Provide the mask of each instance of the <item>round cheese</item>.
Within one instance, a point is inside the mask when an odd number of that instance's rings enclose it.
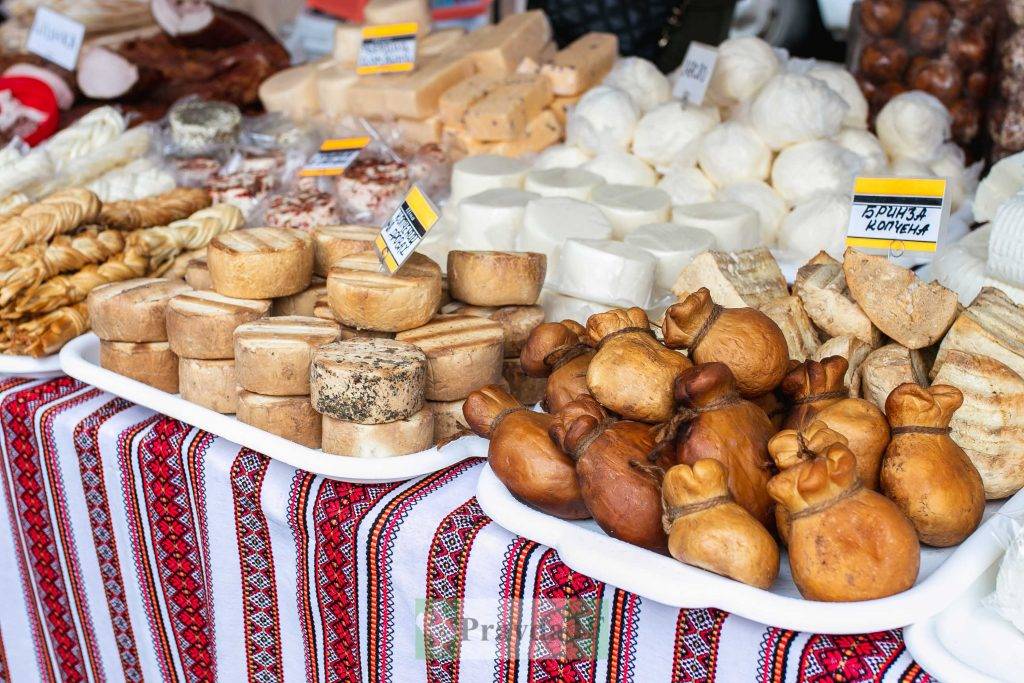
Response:
[[[166,308],[170,299],[180,294],[191,291],[191,287],[181,281],[158,278],[139,278],[100,286],[89,293],[87,303],[91,328],[101,340],[136,342],[155,342],[167,340],[166,321]]]
[[[464,398],[452,401],[428,401],[427,406],[433,414],[434,430],[434,442],[439,443],[447,440],[469,429],[468,424],[463,413]]]
[[[225,359],[233,357],[234,349],[233,333],[237,326],[267,316],[272,302],[264,300],[252,300],[227,297],[212,291],[193,291],[176,296],[168,302],[166,314],[167,336],[171,347],[178,356],[206,359]]]
[[[645,251],[656,259],[655,285],[659,290],[669,291],[682,270],[699,254],[715,248],[715,238],[709,231],[698,228],[688,227],[674,223],[655,223],[640,227],[625,238],[625,244]]]
[[[313,316],[316,302],[322,298],[326,297],[327,290],[325,280],[315,277],[313,282],[309,288],[299,293],[279,298],[273,300],[270,315],[275,316]]]
[[[779,58],[770,44],[755,36],[743,36],[726,39],[717,48],[717,58],[707,93],[708,99],[721,106],[728,106],[749,100],[780,68]]]
[[[566,128],[567,142],[579,147],[588,153],[595,154],[603,150],[624,150],[628,149],[640,112],[628,93],[618,88],[605,85],[599,85],[589,90],[581,97],[568,117]]]
[[[670,101],[646,113],[637,126],[632,145],[633,154],[654,166],[661,168],[690,165],[695,161],[698,147],[702,137],[721,121],[718,109],[710,106],[702,107],[686,106],[677,101]]]
[[[262,319],[241,325],[234,331],[234,355],[239,386],[248,391],[266,395],[279,396],[305,395],[309,393],[309,370],[312,356],[315,348],[339,340],[340,328],[337,323],[313,317],[293,316],[283,316]]]
[[[367,226],[352,225],[319,226],[313,233],[314,255],[314,268],[317,275],[325,276],[333,264],[338,260],[353,253],[373,251],[373,243],[381,229]]]
[[[778,241],[779,246],[795,258],[804,261],[811,258],[820,251],[825,251],[836,258],[841,258],[845,249],[845,241],[851,206],[849,194],[819,194],[805,202],[794,207],[784,220],[780,229]]]
[[[349,113],[349,89],[358,82],[359,77],[351,65],[343,63],[329,62],[316,67],[315,76],[315,91],[319,110],[330,120],[337,120]],[[361,44],[361,34],[359,40]]]
[[[458,228],[453,244],[454,248],[466,250],[511,250],[515,248],[515,240],[522,228],[526,205],[531,200],[540,197],[536,193],[507,188],[499,188],[485,191],[465,198],[458,205]]]
[[[553,285],[560,293],[577,298],[586,297],[590,300],[616,307],[647,306],[651,297],[657,261],[649,253],[624,243],[608,240],[571,239],[565,242],[562,250],[559,280]]]
[[[180,357],[179,362],[179,391],[182,399],[221,413],[230,414],[236,412],[238,401],[238,388],[236,378],[235,363],[233,359],[218,360],[196,359]]]
[[[855,78],[843,65],[826,62],[818,62],[807,71],[807,75],[824,82],[830,89],[839,94],[847,105],[847,109],[843,122],[845,126],[860,129],[866,129],[869,110],[868,103]]]
[[[643,225],[668,221],[671,214],[671,199],[665,191],[656,188],[632,185],[606,184],[595,188],[591,198],[592,203],[599,208],[612,224],[614,237],[621,240],[638,228]]]
[[[101,367],[142,383],[172,394],[178,393],[178,358],[173,352],[167,342],[158,342],[138,343],[101,340],[99,359]]]
[[[816,194],[834,192],[851,192],[854,178],[864,163],[859,156],[829,140],[815,140],[792,145],[781,151],[772,166],[771,181],[776,192],[791,205],[802,203]]]
[[[238,394],[236,417],[240,421],[310,448],[321,448],[321,416],[313,409],[308,396],[268,396],[241,390]]]
[[[617,60],[615,64],[604,80],[604,84],[619,88],[627,93],[642,112],[646,112],[671,99],[671,85],[665,75],[651,62],[639,57],[624,57]]]
[[[735,202],[720,202],[716,201],[684,206],[677,206],[673,208],[672,222],[692,228],[698,228],[708,231],[714,236],[717,249],[723,251],[739,251],[761,246],[761,238],[758,215],[753,209]]]
[[[328,298],[336,318],[344,325],[360,329],[394,332],[415,328],[427,322],[439,308],[442,292],[440,267],[425,256],[414,253],[394,276],[382,271],[376,253],[362,252],[343,257],[330,269],[327,280]]]
[[[862,172],[868,174],[884,174],[889,166],[889,159],[877,137],[869,131],[855,128],[845,128],[835,137],[835,142],[847,150],[859,156],[862,162]]]
[[[528,252],[486,251],[465,251],[457,250],[449,253],[447,270],[450,294],[456,300],[479,306],[535,305],[544,281],[546,269],[546,258],[544,254]]]
[[[505,358],[518,358],[532,330],[545,321],[544,309],[538,305],[526,306],[515,306],[487,307],[467,305],[459,302],[454,302],[442,308],[442,313],[467,315],[486,318],[502,325],[504,340],[504,349],[503,354]]]
[[[698,150],[698,163],[708,178],[718,185],[722,185],[747,180],[762,180],[767,178],[772,164],[772,152],[754,130],[739,122],[727,121],[710,130],[701,141]]]
[[[523,229],[517,241],[517,249],[542,253],[547,256],[547,268],[546,281],[550,282],[555,280],[558,272],[560,249],[567,238],[611,239],[613,232],[612,224],[597,207],[581,201],[563,197],[549,197],[530,201],[525,210]]]
[[[841,96],[833,91],[822,81],[795,73],[782,72],[770,78],[750,103],[749,122],[759,135],[772,149],[779,150],[793,144],[823,138],[830,138],[839,132],[848,108]]]
[[[317,412],[342,420],[364,424],[380,424],[404,419],[416,413],[423,407],[424,393],[427,375],[427,358],[423,351],[408,343],[387,339],[358,338],[333,343],[319,348],[314,352],[310,373],[310,394],[312,403]]]
[[[526,162],[498,155],[484,154],[464,158],[454,164],[452,170],[450,203],[456,204],[465,198],[490,189],[503,188],[521,189],[529,166]]]
[[[605,182],[602,177],[592,172],[578,168],[566,168],[557,167],[553,168],[533,170],[527,174],[525,181],[525,189],[540,196],[551,197],[563,196],[585,201],[589,200],[594,189]]]
[[[422,327],[397,334],[396,341],[407,342],[421,349],[427,357],[427,372],[425,395],[428,400],[445,401],[465,398],[473,391],[487,385],[500,381],[504,341],[501,325],[486,319],[465,315],[439,316]]]
[[[758,214],[761,234],[763,244],[770,245],[776,242],[780,226],[788,211],[785,201],[766,183],[762,181],[745,181],[721,187],[713,198],[718,201],[733,202],[745,205],[755,210]]]
[[[715,197],[716,187],[699,168],[692,167],[688,168],[674,168],[670,170],[659,180],[657,187],[668,193],[673,205],[683,205],[713,201]]]
[[[364,458],[382,458],[417,453],[430,449],[434,442],[434,412],[425,405],[421,410],[404,419],[382,424],[364,424],[341,420],[326,414],[322,416],[322,450],[327,453],[344,456]]]
[[[267,112],[279,112],[296,120],[300,120],[316,114],[320,109],[318,101],[316,65],[304,64],[277,72],[262,82],[257,90],[260,100]]]
[[[253,228],[233,231],[219,235],[209,245],[207,259],[214,290],[226,296],[253,299],[266,299],[288,295],[305,290],[310,285],[314,263],[313,240],[307,232],[289,228]]]
[[[876,134],[889,156],[895,158],[904,157],[925,162],[933,158],[940,147],[950,137],[952,117],[942,102],[932,95],[922,91],[909,91],[895,96],[880,110],[875,120]]]
[[[612,307],[604,304],[562,295],[550,289],[545,289],[542,293],[539,302],[545,312],[546,319],[551,321],[574,320],[582,325],[586,324],[588,318],[593,314],[607,311]]]
[[[609,151],[597,155],[581,167],[582,169],[598,175],[608,183],[631,185],[654,186],[657,180],[657,175],[653,169],[640,158],[626,152],[618,151]]]
[[[534,161],[533,168],[538,169],[561,168],[576,168],[590,160],[591,155],[576,146],[564,144],[550,146],[539,154]]]
[[[194,290],[213,290],[212,278],[210,278],[208,266],[205,254],[203,256],[190,260],[186,267],[184,278],[186,283]]]

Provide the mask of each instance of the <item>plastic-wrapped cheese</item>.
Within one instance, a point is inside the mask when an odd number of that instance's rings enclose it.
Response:
[[[762,241],[757,213],[749,207],[739,203],[715,201],[684,206],[677,206],[673,208],[672,222],[688,227],[706,230],[714,236],[717,249],[723,251],[740,251],[760,246]]]
[[[675,165],[684,166],[694,163],[701,137],[721,121],[718,108],[708,106],[702,107],[686,106],[677,101],[670,101],[655,108],[644,115],[637,124],[632,143],[632,153],[661,170]]]
[[[632,185],[607,184],[595,187],[590,201],[600,209],[612,224],[614,237],[621,240],[642,225],[667,222],[671,214],[671,199],[665,191],[656,188]]]
[[[464,158],[454,164],[452,171],[450,203],[457,203],[465,198],[490,189],[503,188],[522,189],[524,180],[529,167],[527,163],[504,156],[484,154]]]
[[[1024,197],[1018,194],[1002,204],[992,222],[989,240],[987,274],[1017,287],[1024,286],[1024,232],[1021,225],[1024,220]]]
[[[685,205],[713,201],[715,197],[715,186],[699,168],[692,167],[690,168],[675,168],[670,170],[659,180],[657,187],[667,192],[672,200],[673,205]]]
[[[620,242],[609,240],[569,239],[564,243],[560,260],[559,278],[553,285],[562,294],[575,297],[585,297],[596,302],[618,307],[647,306],[651,297],[656,269],[656,262],[653,256],[643,250]]]
[[[563,196],[585,201],[590,199],[592,193],[595,188],[605,183],[604,179],[598,174],[579,168],[554,167],[546,169],[535,169],[527,174],[524,184],[525,191],[541,196],[550,197]]]
[[[882,174],[887,170],[889,162],[888,157],[877,137],[871,132],[854,128],[845,128],[835,137],[835,142],[844,148],[860,157],[863,163],[862,173],[871,174]]]
[[[701,141],[698,152],[698,164],[709,179],[719,185],[723,185],[746,180],[763,180],[768,176],[772,163],[772,152],[756,132],[744,124],[733,121],[727,121],[710,130]]]
[[[544,289],[538,302],[544,310],[546,319],[550,321],[573,320],[584,326],[591,315],[607,311],[612,307],[605,304],[563,295],[552,290]]]
[[[517,248],[522,251],[531,251],[545,254],[547,258],[547,282],[557,281],[561,249],[566,239],[611,239],[613,231],[611,224],[597,207],[581,201],[563,197],[549,197],[529,201],[525,210],[523,228],[517,240]]]
[[[655,223],[642,226],[625,237],[624,243],[650,253],[656,260],[655,284],[658,289],[666,291],[671,289],[681,270],[692,261],[694,257],[702,252],[715,249],[715,237],[709,232],[699,228],[693,228],[673,223]]]
[[[618,60],[603,81],[604,84],[619,88],[627,92],[642,112],[646,112],[672,98],[671,86],[668,80],[652,62],[639,57],[623,57]]]
[[[859,171],[862,163],[860,157],[829,140],[815,140],[792,145],[779,153],[772,168],[771,179],[773,187],[789,204],[794,205],[801,203],[822,192],[833,193],[848,192],[852,190],[854,178]]]
[[[801,260],[808,260],[820,251],[825,251],[836,258],[841,258],[845,248],[845,239],[850,214],[851,202],[849,193],[819,194],[796,206],[784,220],[779,234],[778,243],[780,247]]]
[[[538,155],[534,161],[533,169],[565,168],[577,168],[591,159],[591,155],[579,148],[569,144],[560,144],[549,147]]]
[[[567,142],[577,146],[588,152],[595,154],[605,150],[625,150],[629,147],[640,112],[628,93],[615,87],[600,85],[590,90],[580,98],[567,122],[566,133]]]
[[[743,204],[755,210],[758,214],[763,244],[768,245],[774,244],[777,238],[780,226],[788,211],[785,201],[766,183],[762,181],[744,181],[720,188],[714,198],[718,201],[728,201]]]
[[[539,198],[538,194],[510,188],[488,190],[463,199],[458,205],[458,221],[459,229],[454,241],[454,248],[463,250],[511,251],[515,249],[516,239],[522,228],[526,206],[530,201]]]
[[[585,164],[581,168],[601,176],[607,183],[652,186],[657,182],[657,175],[653,169],[642,160],[634,155],[619,151],[610,151],[599,154]]]

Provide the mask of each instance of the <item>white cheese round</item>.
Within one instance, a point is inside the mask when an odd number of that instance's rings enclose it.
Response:
[[[751,103],[749,113],[750,124],[772,149],[778,150],[792,144],[833,136],[839,132],[848,108],[842,98],[821,81],[809,77],[791,73],[782,73],[770,78]]]
[[[701,253],[715,248],[715,237],[706,230],[688,227],[674,223],[651,223],[643,226],[626,236],[624,241],[627,245],[641,249],[649,253],[656,259],[655,286],[660,290],[669,291],[682,269],[691,262],[694,257]]]
[[[652,165],[662,168],[678,165],[685,166],[692,163],[696,156],[699,143],[703,135],[720,122],[719,110],[713,106],[697,107],[686,106],[678,101],[671,101],[657,107],[644,115],[637,125],[633,139],[632,153]]]
[[[714,236],[717,249],[723,251],[739,251],[757,247],[762,243],[757,212],[749,207],[739,203],[715,201],[684,206],[677,206],[673,208],[672,222],[691,228],[698,228],[708,231]]]
[[[1024,152],[1020,152],[1002,159],[992,166],[988,174],[979,184],[973,202],[973,209],[975,220],[983,222],[992,220],[1001,204],[1024,187]]]
[[[626,152],[618,151],[612,151],[599,154],[585,164],[581,168],[602,177],[606,183],[654,186],[657,180],[657,174],[649,165],[639,158]]]
[[[665,191],[656,188],[633,185],[608,184],[595,187],[590,201],[600,209],[612,224],[614,238],[620,240],[641,226],[651,223],[659,223],[668,221],[671,214],[671,199]]]
[[[853,75],[841,65],[827,62],[818,62],[808,70],[806,75],[823,82],[843,99],[848,107],[842,124],[852,128],[867,129],[868,103]]]
[[[715,196],[716,201],[725,201],[736,202],[748,206],[757,212],[759,219],[762,240],[765,245],[774,244],[777,238],[780,226],[788,211],[785,201],[765,182],[756,180],[736,183],[722,187]]]
[[[884,174],[888,168],[889,162],[888,156],[876,136],[869,131],[852,128],[845,128],[835,137],[835,142],[847,150],[859,156],[862,161],[862,172],[868,174]]]
[[[538,302],[544,310],[546,320],[552,321],[573,320],[584,326],[591,315],[609,310],[611,307],[605,304],[595,302],[563,295],[550,289],[544,289]]]
[[[547,148],[536,157],[533,165],[533,169],[546,169],[558,167],[565,168],[575,168],[590,160],[591,155],[576,146],[565,144],[559,144]]]
[[[835,143],[828,140],[816,140],[792,145],[779,153],[772,168],[771,179],[774,189],[791,205],[799,204],[820,193],[833,193],[852,192],[854,178],[859,171],[862,163],[860,157]]]
[[[927,161],[933,158],[941,145],[950,137],[952,118],[943,104],[936,97],[921,91],[912,91],[900,94],[890,100],[879,112],[875,122],[876,132],[881,143],[891,157],[905,157],[922,161]]]
[[[767,178],[772,164],[772,152],[756,132],[746,125],[733,121],[727,121],[710,130],[704,137],[700,144],[698,154],[698,164],[708,178],[719,186],[746,180],[762,180]]]
[[[554,167],[546,169],[535,169],[527,174],[524,185],[526,191],[541,196],[550,197],[563,196],[585,201],[590,199],[592,191],[598,186],[604,184],[605,180],[598,174],[579,168]]]
[[[668,80],[652,62],[639,57],[623,57],[618,60],[603,81],[605,85],[616,87],[627,92],[641,111],[646,112],[671,99],[671,86]]]
[[[527,163],[519,160],[498,155],[484,154],[464,158],[454,164],[452,170],[450,203],[457,203],[465,198],[490,189],[503,188],[522,189],[524,179],[529,167]]]
[[[958,241],[939,250],[932,264],[932,272],[939,283],[956,293],[961,304],[967,306],[975,299],[984,283],[985,279],[991,229],[991,222],[969,233]]]
[[[779,60],[772,46],[759,38],[750,36],[727,39],[719,45],[717,59],[707,93],[709,100],[721,106],[726,106],[749,100],[780,68]]]
[[[657,187],[667,192],[672,200],[673,205],[685,205],[713,201],[715,197],[715,186],[699,168],[692,167],[690,168],[675,168],[670,170],[659,180]]]
[[[619,307],[647,306],[651,297],[657,263],[653,256],[643,250],[620,242],[609,240],[569,239],[564,244],[560,261],[560,277],[553,287],[562,294]]]
[[[531,251],[545,254],[547,258],[547,282],[556,281],[559,268],[559,259],[562,246],[567,239],[575,238],[588,239],[611,239],[613,231],[611,223],[597,207],[581,201],[564,197],[548,197],[529,201],[525,210],[523,228],[517,239],[517,248],[522,251]]]
[[[800,260],[808,260],[820,251],[825,251],[836,258],[841,258],[845,249],[845,238],[850,215],[851,203],[849,193],[826,194],[819,194],[796,206],[784,220],[779,235],[778,242],[779,246]]]
[[[605,150],[625,150],[629,147],[640,112],[628,93],[615,87],[599,85],[582,96],[575,106],[567,121],[566,134],[567,142],[575,145],[592,154]]]
[[[467,197],[458,204],[458,229],[454,242],[454,248],[464,250],[510,251],[515,249],[516,238],[522,228],[526,205],[530,201],[539,197],[536,193],[513,189],[504,188],[489,190]]]

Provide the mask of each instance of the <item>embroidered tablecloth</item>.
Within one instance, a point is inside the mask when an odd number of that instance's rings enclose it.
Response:
[[[483,460],[469,460],[432,475],[397,484],[352,485],[306,473],[66,377],[0,380],[2,432],[0,545],[0,681],[52,681],[516,681],[927,681],[929,676],[908,657],[899,632],[844,636],[811,635],[770,628],[715,610],[678,610],[656,604],[569,570],[553,550],[505,531],[483,514],[473,495]]]

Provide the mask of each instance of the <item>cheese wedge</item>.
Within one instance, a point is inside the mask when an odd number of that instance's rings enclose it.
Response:
[[[453,250],[448,255],[447,275],[450,293],[453,299],[474,305],[489,306],[534,305],[539,296],[546,274],[546,258],[544,254],[529,252],[491,251],[469,251]]]
[[[227,297],[211,291],[194,291],[176,296],[168,302],[166,314],[167,336],[172,350],[179,356],[203,359],[224,359],[233,358],[234,350],[233,332],[239,325],[264,317],[269,313],[271,302],[264,300],[252,300]]]
[[[789,295],[788,286],[779,266],[767,249],[760,248],[732,253],[713,251],[703,253],[694,258],[691,263],[682,270],[672,288],[673,293],[681,300],[702,287],[707,287],[715,303],[730,308],[752,307],[756,309],[775,300]]]
[[[541,66],[540,72],[550,80],[553,92],[561,96],[578,96],[595,85],[610,71],[618,56],[618,40],[615,34],[591,32],[584,35],[556,54],[550,62]]]
[[[375,227],[356,225],[338,225],[336,226],[322,226],[313,231],[314,249],[314,272],[322,277],[326,275],[331,265],[341,258],[357,252],[368,252],[373,250],[373,242],[381,230]]]
[[[336,318],[344,325],[358,329],[397,332],[414,328],[426,323],[438,309],[441,301],[441,268],[425,256],[414,253],[398,272],[392,275],[380,271],[380,263],[375,253],[362,252],[343,257],[330,269],[327,280],[328,298]]]
[[[506,359],[511,358],[518,358],[532,330],[545,321],[545,313],[543,308],[537,305],[525,306],[514,306],[488,307],[467,305],[459,302],[454,302],[442,308],[442,313],[466,315],[485,318],[496,322],[502,326],[504,341],[503,353]]]
[[[158,342],[138,343],[101,340],[99,360],[101,367],[160,390],[173,394],[178,393],[178,358],[173,352],[167,342]]]
[[[186,267],[184,278],[186,283],[194,290],[213,290],[212,278],[210,278],[208,266],[205,254],[201,257],[190,260]]]
[[[501,325],[492,321],[468,315],[441,315],[421,327],[397,334],[396,341],[410,343],[421,349],[427,358],[427,373],[425,395],[428,400],[447,401],[466,398],[471,392],[501,379],[504,339]]]
[[[428,401],[427,406],[433,414],[434,430],[434,442],[437,443],[445,441],[460,433],[469,429],[463,413],[464,398],[459,400],[441,402],[437,401]]]
[[[419,411],[404,419],[382,424],[364,424],[342,420],[326,414],[322,416],[322,448],[324,452],[336,455],[363,458],[384,458],[421,452],[430,449],[434,442],[434,412],[425,405]]]
[[[304,290],[310,286],[314,262],[313,241],[309,234],[300,230],[288,228],[253,228],[221,234],[210,243],[207,256],[210,273],[215,291],[226,296],[251,299],[266,299],[290,295]]]
[[[861,340],[874,348],[880,344],[881,334],[857,303],[850,298],[842,265],[835,263],[809,263],[799,269],[794,286],[794,293],[800,297],[806,312],[816,326],[828,335],[833,337],[852,336]]]
[[[234,331],[234,355],[239,386],[248,391],[271,396],[308,395],[311,358],[316,348],[338,340],[340,335],[340,327],[337,323],[313,317],[293,316],[284,316],[262,319],[241,325]]]
[[[308,396],[267,396],[239,389],[236,417],[240,421],[307,447],[320,449],[322,417],[313,409]]]
[[[820,341],[812,323],[798,297],[792,296],[785,296],[761,306],[760,310],[775,322],[782,331],[788,346],[790,359],[803,362],[819,347]]]
[[[238,390],[234,359],[221,360],[195,359],[180,357],[179,362],[179,392],[183,399],[221,413],[230,414],[235,413],[238,405]]]
[[[174,297],[193,289],[181,281],[158,278],[139,278],[100,286],[90,292],[87,301],[90,322],[93,332],[102,340],[133,342],[167,342],[166,317],[167,303]]]
[[[270,315],[275,316],[313,316],[316,302],[322,298],[326,298],[326,282],[322,278],[314,277],[310,287],[302,292],[273,300]]]

